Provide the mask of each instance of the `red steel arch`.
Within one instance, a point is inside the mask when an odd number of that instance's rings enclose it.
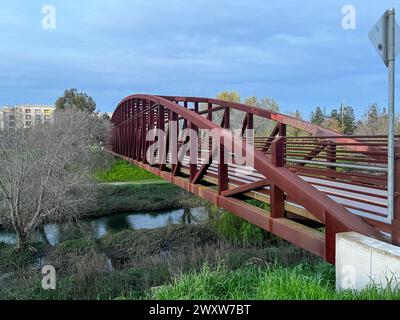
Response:
[[[328,261],[334,263],[335,246],[335,236],[338,232],[353,231],[385,241],[397,242],[397,231],[393,230],[395,224],[387,225],[355,214],[348,210],[361,211],[354,207],[353,192],[347,190],[342,192],[341,201],[336,201],[337,196],[324,191],[324,187],[317,187],[325,180],[334,185],[338,185],[338,190],[346,190],[346,185],[340,181],[354,175],[356,181],[351,185],[355,186],[365,199],[380,208],[380,200],[372,199],[371,187],[384,189],[384,175],[351,174],[334,171],[329,167],[323,170],[301,166],[291,167],[285,164],[290,148],[290,143],[305,150],[311,150],[306,159],[318,158],[322,152],[326,152],[329,161],[336,162],[338,147],[343,146],[347,151],[341,152],[354,152],[365,161],[382,163],[385,158],[384,143],[374,143],[364,138],[347,137],[332,131],[289,116],[263,109],[242,104],[207,98],[158,96],[138,94],[126,97],[119,104],[112,117],[112,132],[109,144],[112,152],[141,167],[146,169],[227,210],[303,248],[323,257]],[[258,176],[251,182],[243,183],[234,177],[228,165],[219,164],[214,170],[212,162],[205,165],[190,165],[182,163],[169,166],[164,165],[150,166],[146,161],[146,153],[150,144],[146,140],[146,133],[153,128],[165,129],[169,121],[183,121],[187,128],[217,130],[223,138],[220,142],[222,148],[232,152],[232,144],[254,158],[254,167]],[[242,111],[244,115],[242,130],[253,129],[255,115],[278,123],[270,136],[260,140],[260,148],[233,139],[230,130],[230,113],[232,109]],[[270,213],[256,207],[237,197],[244,195],[258,199],[266,199],[270,206]],[[286,137],[286,126],[302,130],[310,135],[303,138],[295,138]],[[216,112],[223,112],[223,119],[221,124],[214,123],[212,115]],[[217,185],[218,191],[201,183],[205,178]],[[323,226],[324,232],[309,226],[311,221],[318,222],[320,227]],[[324,180],[311,183],[316,176],[324,176]],[[363,204],[359,207],[367,212],[371,210]],[[165,147],[169,153],[171,146],[167,144]],[[202,105],[207,107],[200,111]]]

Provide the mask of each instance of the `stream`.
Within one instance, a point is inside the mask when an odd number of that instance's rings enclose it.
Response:
[[[120,213],[102,217],[93,218],[82,221],[82,227],[70,224],[48,224],[43,227],[37,232],[35,241],[40,242],[44,242],[53,246],[65,241],[75,239],[82,237],[82,228],[96,238],[100,238],[111,232],[117,232],[126,229],[149,229],[161,227],[173,224],[194,224],[203,221],[207,219],[207,213],[205,207],[201,207],[188,210],[181,209],[151,212]],[[16,244],[16,237],[13,232],[6,230],[0,230],[0,242],[10,244]]]

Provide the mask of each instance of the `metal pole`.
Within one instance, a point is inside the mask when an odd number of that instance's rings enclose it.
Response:
[[[387,13],[388,21],[388,64],[389,86],[389,97],[388,120],[388,219],[391,223],[394,217],[394,173],[395,158],[394,154],[395,138],[394,134],[395,120],[395,8],[390,8]]]

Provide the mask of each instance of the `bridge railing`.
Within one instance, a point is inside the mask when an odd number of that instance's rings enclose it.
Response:
[[[167,97],[168,101],[160,97],[141,95],[129,96],[121,102],[112,119],[114,125],[111,143],[114,152],[127,158],[153,172],[198,194],[203,192],[199,185],[211,183],[214,194],[207,193],[206,198],[268,230],[272,230],[285,238],[304,247],[305,243],[295,238],[296,231],[303,235],[303,228],[299,228],[291,221],[297,221],[298,215],[315,220],[326,227],[326,241],[325,256],[332,260],[335,233],[350,229],[382,239],[380,231],[385,233],[389,239],[399,238],[400,223],[394,228],[396,221],[386,221],[387,173],[387,139],[383,136],[356,136],[348,137],[291,117],[258,108],[206,98]],[[226,142],[220,142],[219,164],[212,161],[196,164],[189,161],[190,154],[186,153],[180,162],[164,163],[149,166],[145,155],[151,143],[145,140],[148,130],[155,128],[168,130],[172,122],[179,122],[176,132],[188,127],[197,130],[217,128],[224,135],[224,129],[232,129],[230,109],[244,112],[241,133],[245,140],[245,131],[253,128],[257,116],[277,123],[268,137],[254,137],[256,163],[253,172],[240,173],[245,169],[236,163],[223,163],[224,149],[234,153]],[[263,215],[234,200],[241,200],[243,195],[270,204],[270,215]],[[321,253],[320,236],[312,232],[306,236],[311,240],[307,245],[309,250]],[[286,127],[292,127],[310,135],[293,137],[286,134]],[[186,141],[181,141],[171,146],[166,141],[167,158]],[[364,221],[348,213],[363,217]]]
[[[394,243],[399,243],[399,209],[397,209],[393,222],[387,217],[387,181],[388,177],[387,158],[387,148],[388,144],[386,136],[351,136],[357,142],[348,142],[343,138],[339,139],[335,136],[324,136],[314,137],[310,136],[284,137],[284,145],[283,150],[285,166],[336,200],[341,203],[350,211],[361,216],[370,223],[386,234],[391,234]],[[396,136],[396,194],[397,208],[400,208],[399,204],[400,190],[400,137]],[[268,155],[272,154],[271,146],[277,137],[256,137],[254,143],[256,148]]]

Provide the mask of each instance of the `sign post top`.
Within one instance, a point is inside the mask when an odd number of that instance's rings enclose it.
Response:
[[[369,33],[369,38],[371,42],[376,49],[381,58],[388,68],[388,31],[387,33],[388,27],[388,16],[395,13],[395,9],[393,8],[386,11],[374,26]],[[400,53],[400,29],[399,25],[395,22],[395,28],[396,42],[397,44],[395,50],[395,57]]]

